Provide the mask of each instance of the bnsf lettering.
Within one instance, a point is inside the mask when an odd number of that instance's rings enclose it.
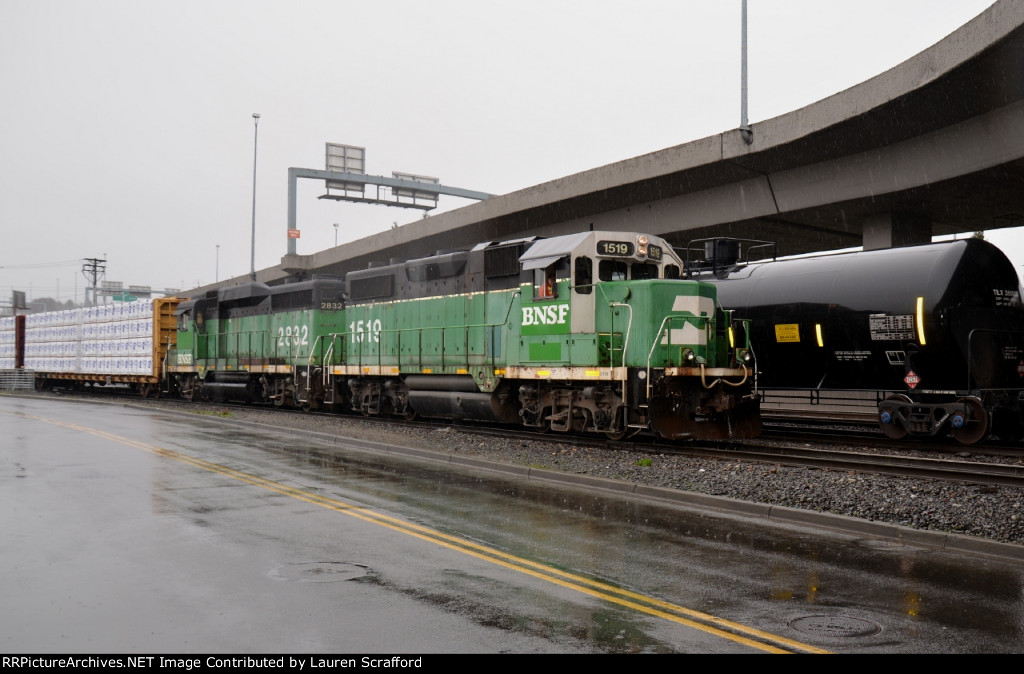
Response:
[[[192,353],[177,353],[177,365],[192,365]]]
[[[561,304],[559,305],[554,305],[527,307],[522,307],[522,326],[535,325],[548,325],[565,324],[569,308],[569,304]]]

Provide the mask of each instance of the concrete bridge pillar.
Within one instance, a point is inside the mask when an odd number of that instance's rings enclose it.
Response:
[[[932,242],[932,224],[930,219],[926,216],[915,214],[889,212],[865,217],[863,228],[863,249],[870,250],[913,245]]]

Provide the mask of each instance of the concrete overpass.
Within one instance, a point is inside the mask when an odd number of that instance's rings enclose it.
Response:
[[[257,280],[275,284],[291,275],[340,274],[383,259],[421,257],[439,249],[469,247],[481,241],[509,239],[532,234],[552,235],[589,229],[637,230],[660,235],[677,245],[709,235],[778,240],[783,255],[864,245],[873,248],[930,241],[932,236],[1024,225],[1024,1],[1001,0],[930,49],[863,83],[801,109],[752,125],[753,143],[746,144],[738,129],[621,161],[480,202],[312,255],[286,255],[279,266],[257,272]],[[219,285],[247,281],[246,276]]]

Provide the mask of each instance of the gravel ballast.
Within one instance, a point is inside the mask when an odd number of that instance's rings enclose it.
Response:
[[[836,471],[764,463],[696,458],[654,452],[600,448],[579,440],[571,442],[550,442],[465,432],[447,425],[389,426],[353,418],[290,414],[247,408],[218,408],[226,418],[247,423],[267,424],[420,449],[450,453],[457,456],[663,488],[838,515],[923,530],[962,535],[1024,546],[1024,489],[973,485],[932,479],[901,478],[856,471]]]

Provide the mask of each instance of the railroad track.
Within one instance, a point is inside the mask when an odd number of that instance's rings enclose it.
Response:
[[[636,452],[644,454],[667,454],[725,461],[742,461],[817,468],[822,470],[847,471],[921,479],[952,481],[988,487],[1024,487],[1024,452],[1019,448],[970,446],[947,444],[898,443],[856,425],[846,430],[836,428],[812,429],[803,424],[798,428],[772,422],[766,424],[768,439],[715,443],[669,443],[663,440],[639,436],[629,441],[613,441],[597,437],[533,432],[515,428],[492,428],[474,424],[463,424],[434,420],[424,422],[308,412],[250,405],[236,407],[297,419],[314,415],[386,427],[405,426],[415,428],[448,426],[462,433],[520,439],[527,441]],[[221,410],[236,408],[232,405],[192,403],[173,400],[146,400],[145,404],[182,409],[213,407]],[[76,393],[76,397],[110,397],[102,395]],[[876,451],[852,450],[849,446],[870,447]],[[935,456],[919,456],[923,451]]]
[[[698,458],[734,461],[744,461],[819,468],[823,470],[852,471],[921,479],[937,479],[989,486],[1024,487],[1024,462],[999,463],[982,460],[971,460],[909,456],[902,454],[881,454],[837,449],[821,445],[808,446],[802,442],[790,443],[779,441],[771,443],[755,440],[747,440],[740,443],[724,443],[668,444],[660,440],[637,439],[629,442],[616,442],[590,438],[542,435],[534,433],[515,437],[537,441],[580,444],[604,448],[619,449],[645,453],[673,454]],[[509,437],[511,432],[507,429],[487,429],[456,426],[461,432]],[[1021,456],[1019,451],[1011,456]]]

